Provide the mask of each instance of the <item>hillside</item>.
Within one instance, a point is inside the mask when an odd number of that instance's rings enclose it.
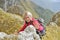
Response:
[[[26,10],[31,12],[33,15],[33,17],[37,18],[41,18],[40,17],[44,19],[45,20],[45,24],[47,24],[47,22],[49,22],[51,18],[54,13],[50,10],[49,9],[45,9],[41,7],[29,0],[5,0],[7,1],[1,0],[0,2],[3,2],[1,3],[0,3],[0,7],[4,9],[6,11],[10,13],[14,13],[20,15],[21,15],[25,12],[23,11],[27,11]],[[2,5],[2,6],[1,7],[1,5]]]
[[[5,12],[1,9],[0,10],[0,32],[4,32],[8,34],[10,34],[14,32],[16,30],[18,30],[23,23],[23,19],[19,16],[14,14],[12,14]],[[60,28],[56,23],[52,22],[47,26],[46,27],[46,34],[47,35],[43,36],[42,40],[60,40]],[[12,38],[15,39],[16,40],[16,38]],[[6,39],[6,38],[5,37],[5,39]]]
[[[47,25],[46,31],[46,35],[41,39],[44,40],[60,40],[60,27],[58,26],[56,25],[58,24],[53,23],[53,26],[51,23],[48,27]]]
[[[16,30],[17,30],[21,27],[23,20],[20,16],[13,14],[12,14],[5,12],[1,9],[0,10],[0,32],[6,32],[8,34],[12,33]]]
[[[36,11],[39,16],[40,17],[44,19],[45,20],[45,24],[47,24],[50,20],[52,17],[54,13],[54,12],[48,9],[45,9],[39,6],[31,1],[31,4],[33,8],[35,11],[35,13]]]
[[[54,14],[55,13],[48,9],[45,9],[37,5],[38,5],[29,0],[6,0],[6,1],[5,0],[0,0],[0,6],[2,9],[0,9],[0,32],[4,32],[8,34],[14,33],[17,30],[18,31],[21,26],[23,24],[23,20],[22,17],[21,17],[25,11],[27,10],[27,11],[30,11],[33,14],[33,17],[38,18],[40,17],[43,18],[45,20],[45,24],[49,23],[49,25],[48,26],[46,26],[46,35],[45,36],[43,36],[42,40],[60,40],[60,12],[58,12],[58,13]],[[4,9],[2,10],[2,9]],[[3,11],[4,10],[4,11]]]
[[[51,20],[53,22],[55,22],[59,27],[60,25],[60,11],[55,14],[53,16]]]

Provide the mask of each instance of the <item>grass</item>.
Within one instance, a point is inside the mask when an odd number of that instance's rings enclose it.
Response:
[[[15,30],[19,30],[19,29],[23,23],[23,21],[22,17],[21,17],[17,15],[4,12],[1,8],[0,10],[0,32],[4,32],[8,34],[10,34],[14,32]],[[47,26],[46,27],[46,34],[47,35],[43,36],[42,40],[60,40],[60,27],[56,25],[49,25]],[[9,38],[5,38],[4,40],[11,40]],[[13,40],[17,40],[17,37],[14,37]]]
[[[60,27],[53,25],[55,26],[49,25],[51,26],[47,26],[46,31],[47,29],[46,34],[43,38],[42,40],[60,40]]]
[[[14,14],[4,12],[1,8],[0,10],[0,31],[5,32],[8,34],[12,33],[16,30],[20,30],[19,29],[23,23],[22,24],[23,20],[22,17],[19,16]]]

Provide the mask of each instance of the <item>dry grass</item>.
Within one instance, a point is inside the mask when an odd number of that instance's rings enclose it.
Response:
[[[47,29],[46,34],[43,38],[43,40],[60,40],[60,27],[56,26],[55,26],[49,25],[51,26],[47,26],[46,31]]]
[[[2,9],[0,9],[0,31],[6,32],[7,34],[13,33],[15,30],[18,30],[22,24],[22,18],[19,16],[14,14],[9,14],[9,13],[4,12]],[[46,35],[43,38],[42,40],[60,40],[60,27],[58,27],[57,25],[54,25],[54,26],[50,25],[46,27]],[[13,40],[17,40],[16,36],[15,38],[13,38]],[[6,38],[4,40],[10,40],[8,38]],[[16,38],[16,39],[15,38]]]
[[[17,15],[4,12],[1,8],[0,11],[0,31],[5,32],[9,34],[14,32],[14,31],[19,29],[22,24],[23,19],[19,16]]]

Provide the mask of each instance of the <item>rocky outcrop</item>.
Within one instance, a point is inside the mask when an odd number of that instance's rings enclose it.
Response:
[[[25,30],[21,32],[17,35],[12,34],[8,35],[6,33],[0,32],[0,39],[7,40],[11,40],[9,39],[14,40],[40,40],[40,38],[38,34],[36,34],[36,32],[35,28],[31,25],[29,25]]]
[[[60,12],[58,12],[54,15],[53,16],[51,21],[54,22],[59,26],[60,26]]]

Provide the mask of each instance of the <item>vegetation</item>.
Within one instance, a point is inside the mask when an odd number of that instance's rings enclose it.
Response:
[[[50,10],[49,9],[45,9],[41,7],[29,0],[6,0],[6,1],[2,0],[2,3],[0,5],[3,5],[1,8],[2,8],[8,12],[11,13],[17,14],[20,15],[20,16],[23,15],[24,12],[25,11],[27,10],[27,11],[30,11],[33,14],[33,17],[35,17],[35,18],[40,18],[40,17],[43,18],[45,20],[45,23],[43,23],[46,25],[49,22],[54,13]],[[7,4],[5,4],[6,2]],[[7,2],[8,2],[8,3]],[[5,6],[4,6],[5,5]]]
[[[44,40],[60,40],[60,27],[56,25],[50,25],[46,27],[46,35],[41,39]]]
[[[58,13],[54,14],[51,20],[53,22],[55,22],[59,27],[60,25],[60,12],[56,12]]]
[[[19,16],[17,15],[4,12],[1,8],[0,11],[0,32],[3,31],[1,32],[5,32],[9,34],[13,33],[14,31],[19,29],[22,24],[23,20],[22,22],[23,19]],[[47,39],[52,40],[60,40],[60,28],[57,24],[51,25],[53,23],[49,24],[50,25],[46,26],[46,34],[47,35],[43,36],[42,40],[49,40]],[[13,39],[15,39],[14,37]]]
[[[4,12],[1,8],[0,11],[0,32],[3,31],[1,32],[5,32],[9,34],[14,32],[14,31],[19,29],[22,24],[23,20],[20,16],[17,15]]]
[[[46,26],[46,35],[44,36],[43,37],[42,40],[60,40],[60,12],[57,13],[55,14],[51,10],[48,9],[45,9],[35,4],[36,4],[29,0],[16,0],[16,1],[14,1],[14,3],[9,4],[9,2],[12,2],[11,0],[5,0],[8,1],[8,3],[7,3],[8,5],[5,5],[5,6],[7,6],[7,10],[6,10],[7,12],[5,12],[3,10],[5,10],[4,4],[5,4],[5,1],[4,0],[0,0],[0,6],[2,9],[0,9],[0,32],[4,32],[8,34],[10,34],[13,33],[15,30],[19,30],[19,29],[23,23],[23,19],[22,18],[21,15],[23,15],[24,12],[27,10],[27,11],[30,11],[33,14],[33,17],[38,18],[40,17],[43,18],[45,20],[45,24],[47,24],[49,22],[49,25],[48,26]],[[50,22],[54,22],[55,24],[51,23]],[[2,9],[4,9],[2,10]],[[8,12],[10,12],[8,13]],[[19,14],[17,15],[17,14]],[[2,2],[2,3],[1,3]],[[19,15],[20,15],[20,16]],[[51,24],[52,24],[52,25]]]

